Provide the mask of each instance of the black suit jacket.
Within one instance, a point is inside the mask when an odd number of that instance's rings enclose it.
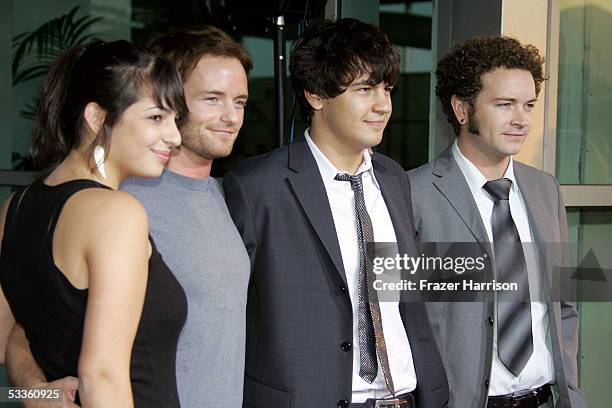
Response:
[[[229,210],[243,239],[251,260],[252,269],[247,308],[247,336],[244,399],[244,407],[273,408],[333,408],[351,400],[353,350],[342,343],[353,341],[351,304],[337,236],[325,188],[315,160],[306,142],[300,141],[287,147],[241,162],[237,169],[225,175],[224,187]],[[417,397],[421,408],[444,407],[448,399],[448,386],[442,363],[434,341],[424,305],[415,303],[400,303],[400,311],[411,347],[417,376]],[[414,223],[412,215],[408,179],[399,165],[383,155],[374,154],[372,158],[374,170],[394,226],[400,252],[416,255]],[[394,359],[404,356],[389,356]]]

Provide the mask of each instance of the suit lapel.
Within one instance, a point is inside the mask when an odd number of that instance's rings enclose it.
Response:
[[[532,183],[528,182],[527,177],[521,164],[513,160],[515,177],[521,192],[527,211],[529,219],[529,223],[533,236],[532,238],[535,242],[540,243],[544,242],[548,239],[545,235],[546,227],[546,221],[549,217],[550,211],[546,209],[544,202],[540,199],[541,193],[537,186]]]
[[[405,192],[397,176],[388,173],[387,168],[376,159],[376,152],[372,156],[372,163],[376,179],[378,183],[393,226],[397,243],[397,253],[400,254],[416,255],[416,244],[414,244],[414,227],[411,219]],[[417,344],[417,340],[414,336],[415,333],[422,333],[425,331],[419,326],[423,320],[419,308],[420,304],[412,302],[408,300],[407,292],[401,292],[398,304],[400,316],[409,340],[413,344]],[[416,360],[414,364],[419,364]],[[413,358],[418,359],[416,358],[413,353]]]
[[[415,247],[409,248],[408,242],[414,241],[414,235],[410,233],[415,230],[411,226],[412,221],[409,216],[409,212],[405,196],[402,191],[402,187],[397,177],[386,173],[386,167],[379,163],[376,159],[375,153],[372,160],[376,178],[381,188],[382,195],[388,210],[395,231],[398,248],[399,253],[408,253],[410,248],[414,251]]]
[[[409,193],[406,185],[402,185],[400,178],[389,173],[385,166],[376,160],[376,153],[372,157],[375,174],[391,219],[396,237],[398,254],[407,254],[411,256],[418,255],[414,237],[415,231],[413,221],[410,216],[409,206],[412,204],[408,200]],[[415,302],[415,297],[407,291],[402,291],[398,304],[399,313],[405,330],[412,348],[412,357],[417,370],[429,363],[424,356],[432,343],[430,335],[431,330],[428,324],[428,319],[424,303]]]
[[[334,222],[325,187],[315,160],[310,149],[305,141],[298,141],[288,146],[289,154],[289,166],[295,173],[287,178],[298,200],[313,228],[331,259],[344,284],[347,285],[347,281]]]
[[[433,182],[436,187],[441,193],[446,198],[478,242],[485,244],[489,241],[486,230],[476,204],[463,174],[452,156],[451,148],[450,147],[435,160],[433,172],[436,177]],[[484,246],[488,249],[488,244]]]
[[[526,209],[533,243],[535,242],[539,254],[539,262],[540,266],[543,271],[548,271],[549,283],[551,283],[552,276],[550,268],[548,268],[548,260],[546,254],[551,250],[558,250],[555,248],[547,248],[547,243],[552,243],[554,240],[547,236],[548,227],[549,223],[555,222],[555,220],[550,220],[550,209],[545,208],[545,204],[541,198],[542,194],[537,185],[528,181],[528,177],[522,164],[514,161],[514,172]],[[549,286],[545,285],[544,290],[550,291]]]

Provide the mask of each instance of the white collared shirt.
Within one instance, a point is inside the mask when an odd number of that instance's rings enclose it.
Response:
[[[516,377],[506,368],[500,360],[497,351],[497,339],[495,334],[493,346],[493,356],[489,390],[489,396],[510,394],[514,392],[536,388],[545,384],[554,382],[554,365],[549,347],[550,341],[549,324],[546,304],[542,302],[531,302],[532,330],[534,351],[532,355],[521,373]],[[512,180],[512,185],[509,196],[510,212],[517,228],[523,246],[529,281],[530,294],[532,299],[541,299],[539,279],[543,273],[539,267],[539,257],[534,244],[528,244],[533,242],[526,206],[514,174],[513,160],[511,156],[509,164],[503,177]],[[461,153],[456,139],[451,149],[453,156],[464,176],[475,200],[490,241],[493,242],[492,225],[492,214],[494,203],[492,198],[483,187],[487,180],[474,164]]]
[[[384,398],[391,395],[386,387],[383,372],[379,362],[378,375],[371,385],[359,376],[360,363],[359,359],[358,326],[357,312],[358,308],[358,287],[359,255],[354,198],[354,194],[350,182],[333,180],[338,173],[347,173],[346,170],[337,169],[321,151],[310,137],[307,129],[305,133],[306,140],[313,154],[324,183],[336,230],[353,310],[353,354],[352,403],[360,403],[369,398]],[[416,387],[417,381],[409,342],[400,315],[398,302],[381,302],[380,308],[383,325],[383,331],[388,353],[390,369],[397,395],[413,391]],[[364,150],[362,163],[355,174],[362,173],[364,197],[367,210],[372,222],[375,242],[397,242],[396,236],[389,212],[374,173],[369,152]]]

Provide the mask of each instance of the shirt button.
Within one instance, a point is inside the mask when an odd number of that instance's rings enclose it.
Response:
[[[338,408],[348,408],[349,406],[349,404],[347,400],[341,400],[339,401],[338,402]]]
[[[347,289],[345,285],[341,284],[339,287],[339,289],[341,293],[345,294],[347,293]]]
[[[352,346],[350,342],[343,342],[340,347],[341,347],[341,350],[347,352],[351,350],[352,348]]]
[[[493,318],[490,315],[487,319],[487,320],[489,324],[489,325],[493,326],[494,322]]]
[[[489,387],[489,383],[490,385],[489,379],[486,379],[485,382],[485,386],[488,387]]]

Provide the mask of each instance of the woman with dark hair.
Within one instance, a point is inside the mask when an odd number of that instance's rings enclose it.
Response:
[[[179,407],[175,376],[175,355],[178,336],[186,317],[187,307],[184,291],[164,263],[149,235],[146,212],[138,200],[116,189],[128,176],[155,177],[160,175],[174,147],[181,142],[176,120],[188,113],[179,74],[170,63],[125,40],[73,48],[64,53],[52,67],[42,91],[32,142],[32,152],[35,160],[46,169],[45,176],[17,191],[5,205],[0,216],[0,236],[2,240],[0,259],[0,349],[4,350],[7,337],[15,321],[23,327],[29,341],[32,354],[49,381],[69,376],[79,376],[78,398],[84,407]]]

